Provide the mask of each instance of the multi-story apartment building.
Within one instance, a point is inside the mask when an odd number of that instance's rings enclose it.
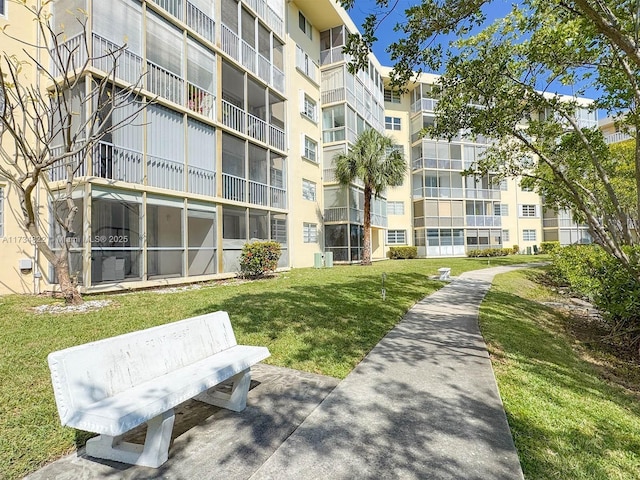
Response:
[[[317,254],[331,252],[335,261],[351,262],[361,259],[363,230],[363,185],[340,186],[335,179],[335,155],[346,153],[361,131],[371,127],[392,136],[410,164],[405,182],[372,202],[372,258],[383,259],[390,245],[416,245],[422,257],[464,256],[469,249],[519,245],[526,248],[542,241],[541,201],[535,193],[523,191],[515,180],[495,184],[491,175],[478,179],[461,175],[486,147],[485,139],[440,141],[420,137],[420,129],[434,121],[435,96],[431,89],[438,77],[424,73],[402,96],[388,88],[389,72],[371,54],[368,68],[354,75],[349,72],[343,49],[348,33],[358,31],[346,12],[333,0],[56,0],[51,5],[53,24],[68,47],[86,43],[95,60],[87,69],[85,83],[105,75],[104,53],[124,46],[115,81],[121,87],[140,81],[142,89],[132,105],[115,113],[116,122],[146,104],[136,121],[105,137],[75,178],[76,232],[82,232],[71,253],[72,270],[84,290],[125,288],[207,280],[235,274],[242,245],[254,239],[279,241],[283,248],[280,267],[311,267]],[[50,290],[55,283],[53,272],[31,245],[0,242],[2,260],[8,267],[0,271],[0,293]],[[0,178],[0,238],[24,238],[9,184]],[[0,0],[0,23],[30,25],[23,8]],[[53,190],[64,186],[65,172],[60,168],[50,171]],[[22,46],[3,40],[2,49],[18,54]],[[42,193],[42,218],[48,221],[48,199]],[[21,29],[26,41],[36,43],[36,33]],[[86,36],[75,16],[86,14]]]

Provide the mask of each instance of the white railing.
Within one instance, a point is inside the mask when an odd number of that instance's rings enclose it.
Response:
[[[195,31],[207,40],[213,43],[215,40],[215,23],[213,19],[190,2],[187,1],[186,24]]]
[[[267,129],[267,123],[263,120],[249,113],[247,115],[247,132],[251,137],[264,143],[267,143],[266,135]]]
[[[222,178],[223,198],[230,200],[241,202],[246,202],[246,180],[243,178],[224,173],[222,173]]]
[[[326,50],[320,51],[320,61],[321,65],[325,65],[338,62],[345,60],[350,61],[351,57],[350,55],[346,55],[342,52],[343,46],[339,46]]]
[[[199,168],[200,167],[188,166],[188,191],[191,193],[205,195],[213,197],[215,194],[216,187],[215,180],[215,172],[210,170]]]
[[[336,169],[334,168],[325,168],[323,171],[323,181],[326,182],[333,182],[337,181],[335,175]]]
[[[143,153],[141,152],[117,146],[107,142],[100,142],[94,152],[92,166],[92,175],[111,180],[122,181],[139,184],[143,183]]]
[[[322,92],[322,104],[328,104],[336,102],[344,101],[345,97],[345,88],[338,88]]]
[[[282,151],[286,150],[286,139],[284,130],[278,127],[273,125],[269,125],[269,145]]]
[[[142,68],[143,62],[141,57],[102,37],[94,33],[93,36],[93,46],[94,66],[99,69],[105,72],[110,72],[113,68],[115,60],[117,62],[115,76],[129,83],[134,84],[140,80],[142,73]]]
[[[268,194],[268,185],[261,183],[253,181],[249,181],[249,203],[267,206],[269,201]]]
[[[348,220],[348,207],[337,207],[333,208],[326,208],[324,212],[324,222],[342,222]]]
[[[436,169],[438,164],[437,159],[433,158],[426,158],[422,158],[414,159],[412,165],[413,170],[432,168],[430,169]]]
[[[237,34],[228,27],[223,23],[221,25],[221,47],[223,51],[235,60],[240,61],[240,40]]]
[[[462,188],[436,187],[417,187],[419,188],[414,188],[413,193],[414,197],[433,198],[464,198],[464,192]],[[476,198],[475,196],[470,198]]]
[[[85,153],[82,151],[74,155],[59,161],[49,167],[49,176],[51,182],[67,180],[69,175],[67,169],[68,165],[72,167],[73,176],[77,177],[86,175],[86,162]],[[51,155],[58,156],[62,155],[64,151],[63,147],[53,147],[51,150]]]
[[[285,91],[285,76],[283,72],[278,68],[274,65],[272,68],[272,83],[275,88],[282,93],[286,92]]]
[[[388,224],[387,217],[380,214],[371,214],[371,225],[373,225],[381,227],[387,227]]]
[[[188,82],[187,85],[187,107],[193,111],[201,114],[211,119],[215,118],[215,98],[214,94],[195,85]]]
[[[413,103],[411,107],[412,112],[425,111],[434,111],[436,106],[438,103],[438,99],[428,98],[422,98]]]
[[[168,12],[175,17],[181,20],[183,19],[183,15],[182,0],[151,0],[156,4]]]
[[[243,0],[243,2],[256,12],[257,15],[264,20],[267,25],[278,35],[283,39],[284,33],[284,22],[282,17],[269,6],[265,0]]]
[[[148,71],[146,79],[147,85],[147,89],[154,93],[175,103],[183,105],[183,91],[184,81],[180,76],[165,69],[147,60]]]
[[[271,64],[270,60],[265,57],[261,54],[258,54],[258,69],[257,73],[260,78],[266,82],[270,84],[271,82]]]
[[[634,138],[635,137],[633,137],[627,133],[623,132],[615,132],[615,133],[605,136],[605,141],[608,145],[609,144],[620,142]]]
[[[51,67],[51,72],[53,76],[62,75],[63,72],[73,72],[74,70],[83,66],[87,59],[87,52],[84,33],[80,33],[59,44],[57,54],[54,49],[50,49]]]
[[[287,207],[286,196],[286,189],[272,186],[270,187],[271,199],[271,206],[277,208],[281,208],[283,209]]]
[[[147,184],[151,186],[179,191],[184,191],[184,178],[185,164],[149,155],[147,157]]]
[[[484,189],[465,189],[465,198],[488,199],[500,199],[501,197],[500,190]]]
[[[257,74],[257,52],[254,47],[253,47],[246,42],[247,41],[241,40],[242,52],[242,57],[241,61],[242,65],[246,67],[250,71],[255,74]]]
[[[245,133],[246,116],[246,112],[240,108],[232,104],[225,100],[222,100],[222,123],[226,126],[242,133]]]
[[[494,216],[472,215],[466,215],[466,224],[471,227],[475,226],[482,227],[480,226],[495,227],[499,227],[502,225],[500,216]]]

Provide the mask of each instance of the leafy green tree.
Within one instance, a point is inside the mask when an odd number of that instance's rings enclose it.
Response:
[[[436,124],[425,133],[438,137],[450,138],[462,132],[469,137],[480,135],[494,139],[494,144],[474,167],[474,173],[499,172],[504,176],[521,177],[548,200],[573,211],[577,218],[587,223],[596,241],[640,281],[637,253],[622,247],[636,244],[640,206],[640,145],[635,141],[631,162],[625,172],[632,172],[632,181],[619,181],[624,170],[596,127],[586,128],[579,115],[580,111],[602,109],[618,119],[620,127],[634,136],[640,125],[640,67],[639,4],[617,0],[524,0],[503,17],[489,22],[484,13],[498,2],[470,0],[423,0],[405,11],[407,21],[395,27],[404,36],[388,48],[395,67],[391,76],[394,87],[405,88],[416,73],[425,70],[445,72],[440,80]],[[360,68],[384,16],[399,3],[377,0],[379,11],[369,16],[364,24],[362,37],[350,36],[346,49],[354,55],[353,69]],[[597,97],[591,104],[572,96],[561,97],[553,93],[558,85],[573,86],[574,96],[583,95],[587,88],[596,87]],[[437,42],[444,34],[455,39],[444,45]],[[343,6],[353,6],[353,0],[343,0]]]
[[[342,154],[336,157],[336,179],[343,185],[347,186],[359,179],[364,183],[364,229],[362,265],[371,265],[371,200],[374,195],[380,197],[388,187],[400,186],[404,179],[407,168],[407,164],[402,153],[393,147],[394,143],[393,139],[372,129],[367,129],[360,134],[347,154]]]

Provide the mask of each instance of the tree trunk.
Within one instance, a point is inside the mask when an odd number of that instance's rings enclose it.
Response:
[[[361,265],[372,265],[371,256],[371,203],[372,191],[371,187],[365,185],[364,194],[364,226],[363,247],[363,251]]]
[[[63,251],[54,264],[54,268],[58,279],[58,283],[60,287],[61,293],[67,305],[79,305],[83,303],[83,300],[76,286],[72,280],[69,271],[68,256],[68,252]]]

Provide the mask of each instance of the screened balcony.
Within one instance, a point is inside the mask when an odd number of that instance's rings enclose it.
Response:
[[[214,4],[209,0],[192,0],[188,1],[178,0],[150,0],[155,4],[189,26],[193,30],[210,42],[214,43],[215,39]]]

